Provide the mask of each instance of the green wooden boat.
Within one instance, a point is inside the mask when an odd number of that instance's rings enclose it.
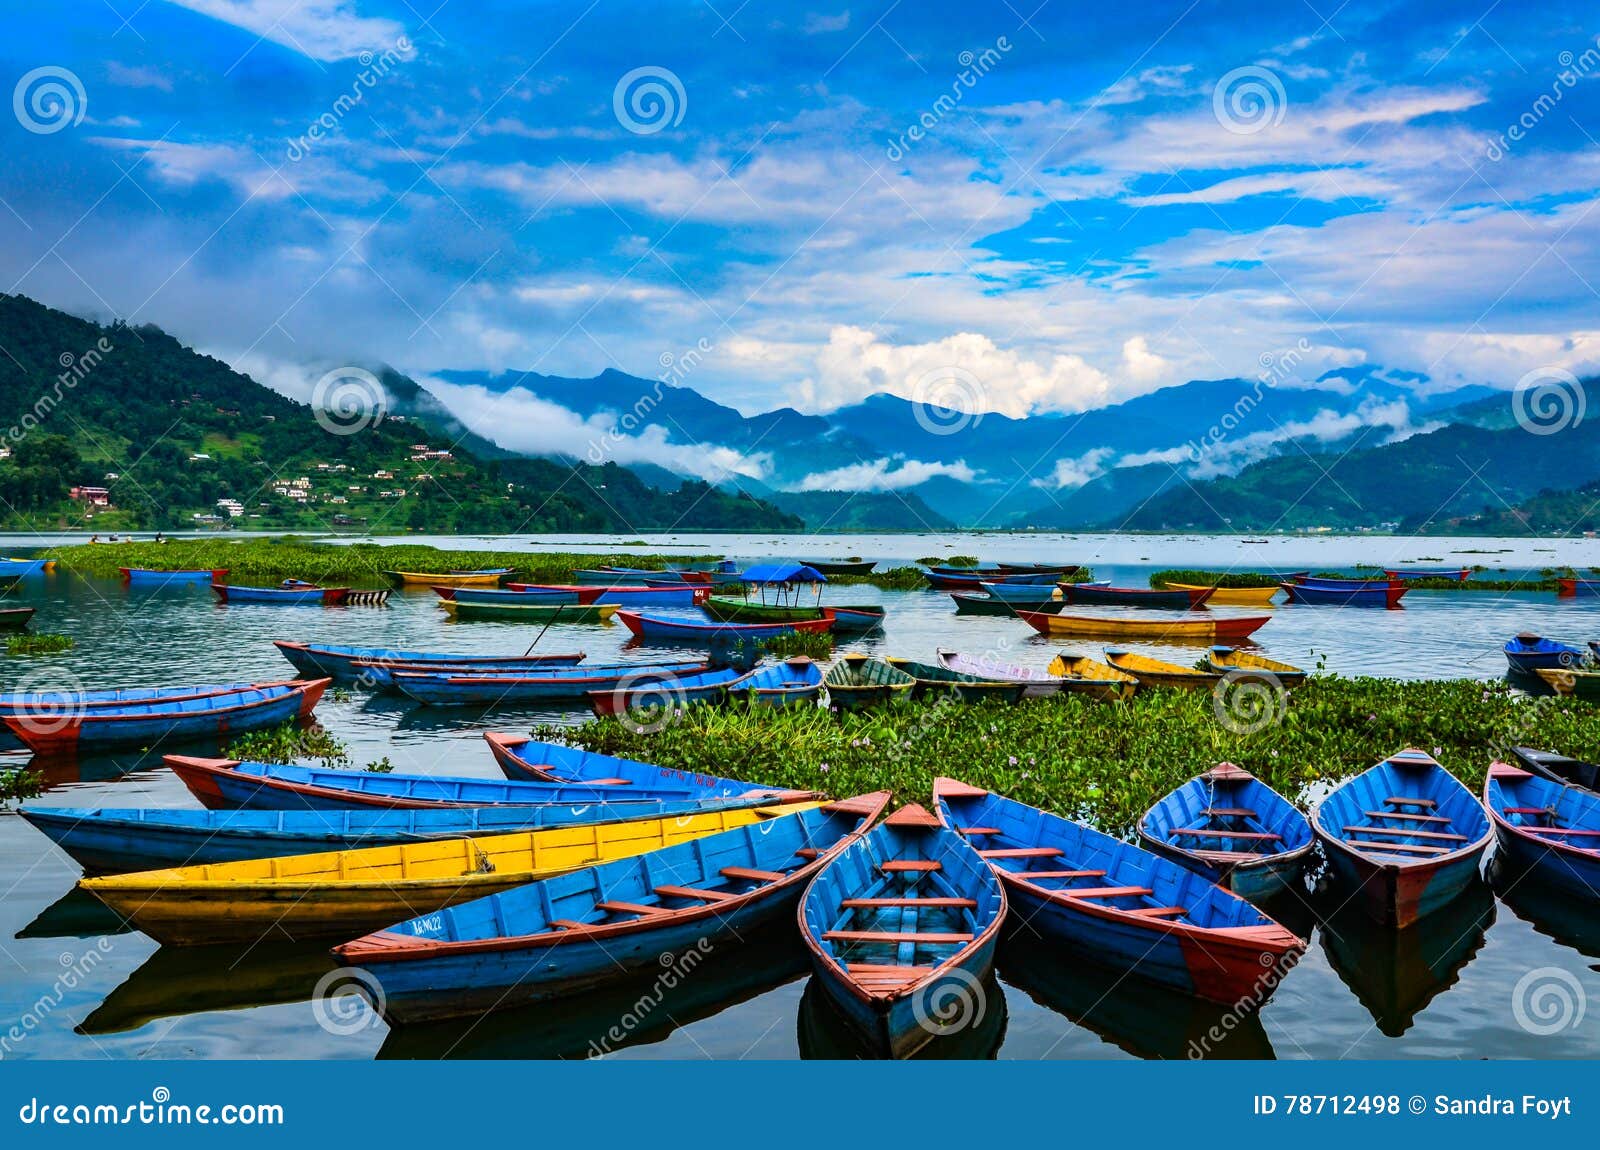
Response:
[[[1042,600],[1036,603],[1009,602],[994,598],[981,592],[959,592],[951,595],[959,615],[1013,616],[1019,611],[1049,613],[1058,613],[1068,604],[1063,600]]]
[[[828,690],[830,702],[841,710],[852,710],[890,702],[895,698],[907,696],[916,686],[916,680],[909,674],[883,661],[856,654],[844,656],[827,671],[823,682]]]
[[[1001,699],[1009,703],[1019,702],[1028,688],[1027,682],[988,679],[942,666],[928,664],[897,657],[890,657],[885,660],[893,667],[912,676],[916,682],[912,693],[914,698],[943,697],[959,702],[978,702],[989,698]]]
[[[711,596],[701,605],[706,614],[719,622],[742,623],[798,622],[820,619],[831,612],[834,618],[833,633],[859,633],[873,630],[882,625],[885,609],[880,605],[816,606],[766,604],[723,596]]]
[[[620,607],[616,604],[522,604],[503,602],[463,602],[452,600],[440,600],[440,605],[456,620],[500,620],[521,622],[541,626],[552,623],[593,623],[608,622]]]

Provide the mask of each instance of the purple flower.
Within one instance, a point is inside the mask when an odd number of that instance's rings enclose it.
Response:
[[[1008,758],[1008,765],[1013,766],[1018,765],[1019,761],[1016,756],[1013,755]]]

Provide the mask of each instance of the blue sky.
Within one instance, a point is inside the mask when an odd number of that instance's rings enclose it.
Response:
[[[995,3],[499,3],[462,0],[98,0],[22,6],[9,2],[0,66],[15,114],[0,117],[0,286],[76,311],[154,323],[292,393],[332,364],[388,362],[420,376],[452,368],[586,376],[610,366],[650,377],[690,347],[711,347],[685,382],[748,411],[787,404],[819,412],[956,369],[981,382],[987,406],[1010,413],[1082,409],[1187,379],[1256,374],[1263,359],[1306,346],[1304,373],[1365,363],[1420,373],[1442,387],[1477,381],[1508,387],[1534,367],[1596,367],[1600,165],[1600,31],[1569,6],[1289,3],[1280,5]],[[663,119],[633,113],[619,82],[636,71],[665,103]],[[66,103],[34,105],[36,89],[53,83]]]

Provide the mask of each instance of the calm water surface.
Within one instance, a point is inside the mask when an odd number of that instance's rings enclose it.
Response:
[[[332,967],[322,947],[182,950],[158,947],[138,932],[115,932],[97,903],[71,895],[78,869],[18,818],[0,820],[0,1057],[577,1057],[603,1050],[620,1057],[708,1058],[857,1056],[860,1052],[809,983],[803,956],[786,930],[718,954],[641,1013],[645,985],[465,1024],[395,1032],[351,998],[347,1017],[312,1008],[313,987]],[[1600,1054],[1600,923],[1526,886],[1499,879],[1408,933],[1385,932],[1356,919],[1319,923],[1304,904],[1272,910],[1313,942],[1260,1015],[1240,1022],[1198,1002],[1113,976],[1040,944],[1013,944],[1005,952],[981,1022],[934,1053],[948,1056],[1022,1058],[1192,1057],[1595,1057]],[[429,593],[396,595],[385,610],[213,605],[204,587],[132,592],[116,583],[61,576],[32,582],[21,597],[39,609],[34,629],[72,633],[79,645],[68,655],[0,663],[4,687],[113,686],[281,677],[290,670],[269,642],[278,638],[494,653],[524,650],[533,634],[514,623],[449,624]],[[891,561],[950,554],[1088,562],[1100,577],[1137,586],[1155,567],[1315,568],[1425,560],[1488,564],[1511,571],[1600,562],[1594,541],[1278,539],[1264,546],[1200,537],[950,536],[821,539],[723,537],[646,540],[650,547],[741,556],[863,556]],[[1574,640],[1600,636],[1600,602],[1559,603],[1551,596],[1411,592],[1401,612],[1282,607],[1256,637],[1268,654],[1346,674],[1499,677],[1505,636],[1525,628]],[[478,733],[582,716],[543,711],[422,712],[388,695],[326,699],[317,714],[361,762],[387,756],[399,770],[499,778]],[[850,587],[838,601],[882,601],[891,606],[885,633],[850,647],[927,659],[938,646],[1001,652],[1014,661],[1042,667],[1058,649],[1012,620],[954,615],[947,595]],[[47,776],[52,805],[195,806],[152,753],[53,768]],[[556,626],[543,637],[540,649],[588,651],[591,659],[652,658],[651,650],[627,650],[623,627]],[[1590,1002],[1577,1024],[1539,1035],[1540,989],[1577,990]],[[540,539],[547,548],[619,546],[621,538]],[[439,541],[507,547],[507,540]]]

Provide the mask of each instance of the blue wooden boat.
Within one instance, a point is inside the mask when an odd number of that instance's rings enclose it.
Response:
[[[299,581],[286,581],[283,585],[272,587],[233,585],[214,582],[210,586],[221,603],[259,603],[285,605],[319,605],[335,601],[329,596],[341,597],[346,588],[332,589],[306,584]]]
[[[652,663],[610,664],[582,664],[571,667],[537,668],[524,674],[474,670],[457,674],[451,670],[397,669],[389,672],[396,688],[406,695],[428,706],[489,706],[553,700],[584,700],[597,690],[607,692],[700,674],[712,669],[705,659]]]
[[[709,644],[747,639],[769,638],[798,631],[829,632],[834,621],[825,615],[822,619],[752,624],[739,624],[697,621],[618,610],[615,615],[640,641],[659,642],[705,646]]]
[[[236,690],[197,689],[181,694],[90,705],[78,701],[52,702],[37,699],[0,714],[0,719],[15,738],[40,757],[63,757],[127,747],[146,747],[168,742],[211,740],[308,718],[331,680],[325,678],[255,685]]]
[[[638,856],[577,871],[418,917],[336,947],[338,961],[365,969],[379,981],[385,1019],[403,1023],[478,1013],[575,995],[637,974],[656,974],[678,963],[672,955],[703,954],[792,914],[809,879],[867,830],[890,801],[885,791],[822,806]]]
[[[1510,747],[1511,755],[1522,768],[1559,785],[1576,787],[1600,794],[1600,764],[1572,758],[1558,753],[1524,746]]]
[[[1558,578],[1558,598],[1600,597],[1600,580],[1581,578]]]
[[[992,573],[964,574],[942,574],[930,571],[924,576],[932,588],[940,590],[978,590],[985,583],[1000,585],[1031,586],[1053,586],[1065,574],[1060,571],[1046,571],[1030,574],[996,575]]]
[[[1053,585],[1030,583],[1013,584],[984,581],[977,584],[977,589],[987,594],[991,598],[1009,603],[1032,604],[1046,600],[1065,602],[1061,592]]]
[[[1287,583],[1279,584],[1288,595],[1290,603],[1306,605],[1325,605],[1349,607],[1397,608],[1408,589],[1402,580],[1374,582],[1354,581],[1346,584],[1329,581]]]
[[[816,874],[802,897],[798,919],[817,980],[839,1010],[876,1053],[908,1058],[951,1026],[966,1027],[985,1009],[983,984],[992,972],[995,951],[1007,907],[1005,891],[995,873],[966,840],[918,805],[907,805],[849,845]]]
[[[744,672],[732,667],[719,667],[695,673],[668,677],[634,678],[625,679],[612,688],[589,692],[587,697],[592,712],[598,716],[626,714],[664,708],[670,710],[696,703],[720,702],[733,683],[744,677]]]
[[[507,780],[608,787],[612,798],[624,797],[638,789],[679,788],[693,792],[689,797],[708,799],[760,795],[789,802],[813,796],[811,792],[768,787],[742,780],[713,776],[631,760],[499,732],[485,732],[484,738]]]
[[[934,782],[936,809],[941,821],[973,841],[1003,881],[1016,921],[1094,961],[1214,1002],[1256,1009],[1270,996],[1283,972],[1304,953],[1305,942],[1247,902],[1184,866],[1081,824],[946,777]]]
[[[1472,573],[1470,567],[1458,567],[1454,568],[1403,568],[1386,570],[1385,574],[1388,578],[1409,580],[1430,579],[1444,579],[1462,582],[1468,581]]]
[[[19,813],[91,874],[111,874],[457,838],[497,835],[530,830],[737,809],[772,801],[765,795],[713,799],[637,800],[624,803],[395,810],[168,810],[137,808],[79,808],[24,806]]]
[[[159,570],[121,567],[120,571],[124,583],[134,586],[151,586],[173,584],[202,584],[223,583],[228,573],[228,568],[208,570]]]
[[[1342,784],[1320,803],[1311,819],[1335,880],[1354,894],[1356,902],[1368,916],[1385,925],[1407,927],[1461,894],[1477,877],[1480,862],[1493,834],[1480,802],[1433,758],[1421,751],[1408,748]]]
[[[710,586],[699,584],[684,584],[680,586],[619,585],[611,586],[598,586],[578,584],[564,585],[549,585],[512,583],[507,585],[508,589],[541,592],[557,591],[576,592],[581,603],[603,605],[692,607],[702,602],[711,592]]]
[[[1594,908],[1600,901],[1600,795],[1579,788],[1562,786],[1507,763],[1491,764],[1485,784],[1484,804],[1493,823],[1500,855],[1520,871]]]
[[[729,686],[726,697],[729,702],[744,700],[759,705],[781,707],[793,705],[815,705],[820,696],[823,680],[823,673],[809,657],[799,656],[759,667]]]
[[[1575,668],[1591,661],[1588,650],[1526,632],[1516,635],[1503,646],[1504,653],[1511,670],[1530,674],[1542,669],[1556,669]]]
[[[615,782],[552,783],[366,772],[170,755],[164,761],[203,805],[212,810],[246,809],[269,810],[424,809],[450,807],[610,804],[630,805],[642,800],[695,800],[733,797],[751,793],[751,784],[741,783],[721,787],[700,785],[691,774],[658,786],[630,785],[625,789]]]
[[[20,718],[37,717],[46,725],[61,722],[64,715],[103,709],[118,710],[140,703],[206,698],[272,685],[264,683],[235,682],[223,684],[103,689],[78,691],[0,692],[0,719],[9,716]],[[25,745],[0,723],[0,749],[15,749]]]
[[[388,648],[345,646],[275,640],[274,645],[302,674],[329,677],[342,682],[362,682],[377,690],[393,689],[392,670],[448,670],[461,673],[491,672],[516,674],[581,663],[586,657],[583,652],[499,656],[400,650]]]
[[[1141,820],[1137,831],[1142,844],[1251,901],[1267,899],[1291,887],[1302,873],[1315,844],[1309,821],[1289,801],[1245,770],[1230,763],[1220,763],[1157,801]]]
[[[51,559],[11,558],[0,558],[0,576],[33,576],[40,575],[53,571],[55,567],[55,560]]]

